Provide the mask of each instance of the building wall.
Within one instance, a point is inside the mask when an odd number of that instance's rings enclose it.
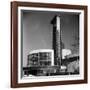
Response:
[[[54,64],[54,51],[51,49],[52,50],[48,49],[42,49],[40,50],[35,50],[31,52],[30,53],[27,57],[28,57],[27,62],[27,66],[34,66],[32,67],[37,66],[53,66]]]

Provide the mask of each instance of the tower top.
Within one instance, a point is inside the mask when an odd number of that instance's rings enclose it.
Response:
[[[51,24],[56,24],[56,21],[57,17],[61,17],[59,15],[55,15],[53,19],[51,20]]]

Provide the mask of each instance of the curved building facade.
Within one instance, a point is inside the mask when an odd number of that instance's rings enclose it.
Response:
[[[29,53],[28,58],[27,66],[53,66],[54,64],[54,55],[53,50],[49,49],[41,49],[39,50],[33,50],[33,51]]]
[[[56,70],[54,66],[54,51],[51,49],[40,49],[38,50],[34,50],[30,52],[28,56],[27,67],[23,68],[24,72],[24,75],[34,75],[38,76],[49,75],[51,73],[56,72]]]

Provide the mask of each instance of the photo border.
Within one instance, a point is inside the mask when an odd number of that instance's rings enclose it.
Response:
[[[14,1],[12,2],[11,3],[11,86],[12,88],[21,87],[31,87],[42,86],[46,86],[59,85],[74,84],[87,83],[88,79],[87,70],[88,65],[87,67],[87,6],[78,5],[74,5],[60,4],[44,3],[40,3],[24,2],[18,2]],[[74,80],[58,81],[53,81],[43,82],[27,83],[18,83],[18,56],[19,58],[18,53],[18,7],[21,7],[19,6],[24,7],[22,6],[27,7],[32,7],[51,8],[60,9],[58,8],[63,9],[72,9],[83,10],[84,12],[84,79],[82,80]]]

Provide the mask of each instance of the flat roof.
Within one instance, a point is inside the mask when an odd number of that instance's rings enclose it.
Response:
[[[52,49],[36,49],[38,50],[34,50],[28,53],[30,54],[42,52],[52,52],[53,54],[54,50]]]

